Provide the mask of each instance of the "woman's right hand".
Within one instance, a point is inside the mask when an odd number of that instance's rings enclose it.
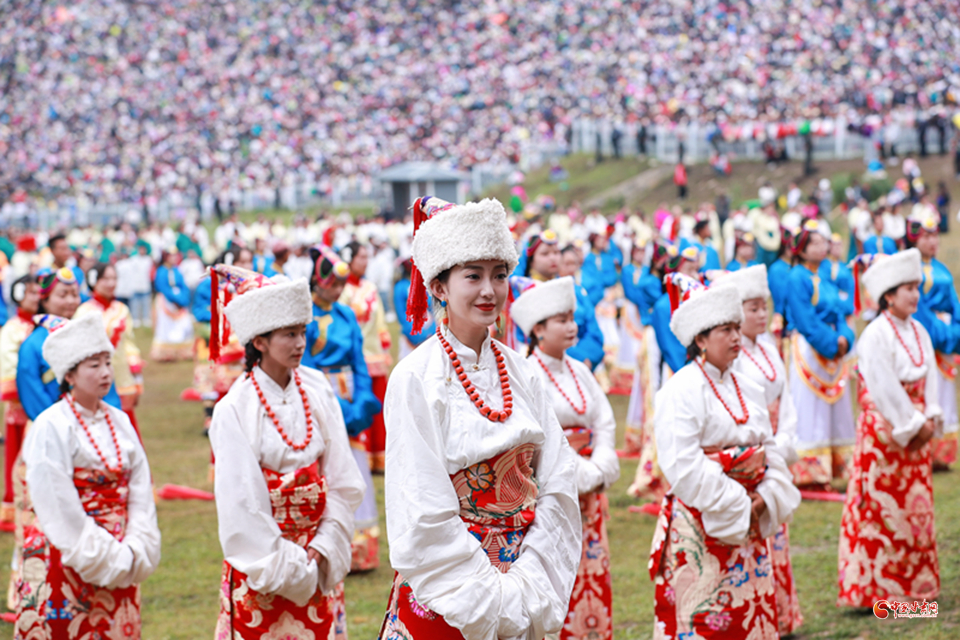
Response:
[[[931,440],[935,432],[935,423],[933,418],[926,421],[918,432],[910,441],[907,447],[907,451],[911,452],[915,452],[922,448],[925,444]]]

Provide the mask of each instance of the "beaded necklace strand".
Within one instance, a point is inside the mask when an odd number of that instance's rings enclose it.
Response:
[[[123,469],[121,451],[117,438],[116,431],[109,410],[104,406],[104,414],[115,450],[117,459],[117,466],[113,467],[108,463],[106,458],[99,446],[93,437],[85,421],[76,407],[72,395],[66,395],[65,398],[69,406],[82,429],[107,471],[118,473]]]
[[[577,391],[580,397],[582,404],[582,408],[578,408],[571,399],[560,386],[548,368],[541,359],[538,354],[534,354],[540,365],[546,373],[553,384],[570,405],[573,410],[579,415],[584,415],[587,409],[587,401],[571,364],[565,359],[567,367],[575,383]]]
[[[251,381],[256,391],[260,402],[265,409],[267,413],[284,442],[294,450],[299,451],[304,449],[310,444],[313,434],[313,426],[312,413],[308,398],[306,393],[302,386],[299,374],[294,368],[293,373],[293,378],[301,397],[304,409],[306,421],[306,434],[303,442],[299,444],[294,443],[280,423],[275,413],[268,403],[252,371],[246,374]]]
[[[908,319],[913,331],[918,346],[919,354],[919,362],[915,361],[911,352],[891,317],[889,313],[885,311],[884,315],[889,323],[901,345],[902,345],[914,367],[919,367],[923,365],[925,360],[924,353],[918,330],[915,323],[912,319]]]
[[[744,425],[749,419],[749,412],[744,400],[738,383],[736,377],[732,372],[730,373],[736,392],[737,397],[743,414],[743,418],[737,418],[718,391],[714,383],[699,360],[694,360],[707,380],[714,394],[718,399],[731,417],[737,425]]]
[[[480,397],[478,392],[473,384],[469,379],[458,356],[449,343],[442,334],[441,327],[438,325],[436,332],[439,341],[450,359],[456,373],[466,393],[482,415],[492,422],[503,422],[509,418],[512,413],[512,393],[510,388],[509,379],[504,357],[499,350],[495,341],[491,340],[490,345],[496,360],[501,386],[503,405],[503,411],[492,410]]]
[[[772,375],[768,375],[764,369],[754,357],[750,353],[748,349],[744,348],[741,350],[747,357],[761,372],[766,379],[771,382],[775,382],[777,378],[777,372],[774,365],[760,343],[756,342],[755,344],[760,351],[772,371]]]

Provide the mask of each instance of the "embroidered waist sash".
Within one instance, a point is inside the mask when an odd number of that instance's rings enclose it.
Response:
[[[271,502],[272,512],[284,538],[305,547],[315,535],[325,510],[327,495],[327,485],[325,477],[319,473],[319,464],[314,464],[287,474],[281,474],[275,471],[263,469]]]
[[[591,456],[593,451],[592,444],[592,431],[591,427],[577,426],[571,427],[564,427],[563,431],[567,439],[568,443],[578,455],[586,458]]]
[[[519,557],[523,539],[534,518],[539,489],[531,464],[536,446],[528,443],[503,452],[489,459],[461,470],[450,476],[460,502],[460,517],[470,533],[479,541],[491,564],[504,574]],[[418,602],[410,586],[401,575],[396,574],[380,636],[384,639],[397,637],[420,640],[460,640],[463,636],[439,615]]]
[[[846,387],[848,375],[848,363],[842,358],[827,359],[815,351],[797,331],[794,335],[792,342],[792,351],[795,368],[800,379],[818,398],[830,404],[834,404],[842,397]],[[817,363],[820,373],[814,369],[813,363]]]
[[[764,445],[739,445],[706,454],[708,459],[720,464],[725,475],[739,483],[749,492],[753,492],[764,478],[767,465]],[[699,523],[702,519],[700,511],[683,503],[670,493],[664,497],[655,533],[648,567],[650,572],[651,579],[655,579],[659,572],[662,563],[666,540],[673,515],[673,502],[676,501],[683,505]],[[714,539],[715,544],[723,544]]]

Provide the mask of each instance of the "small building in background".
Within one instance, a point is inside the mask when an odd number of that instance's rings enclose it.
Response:
[[[437,163],[414,161],[396,164],[385,170],[377,176],[384,188],[386,201],[383,209],[392,211],[393,215],[401,217],[417,198],[429,195],[454,203],[465,202],[468,189],[469,174],[446,167]]]

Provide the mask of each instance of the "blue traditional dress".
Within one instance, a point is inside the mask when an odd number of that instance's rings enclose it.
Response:
[[[690,241],[690,245],[696,247],[705,261],[700,268],[701,273],[712,270],[718,270],[722,268],[720,262],[719,255],[715,248],[710,243],[702,243],[698,240]]]
[[[845,264],[841,262],[827,259],[823,261],[818,270],[818,274],[822,280],[830,281],[833,285],[837,287],[841,301],[845,303],[845,315],[854,315],[854,300],[855,290],[854,277],[850,268]]]
[[[863,253],[868,254],[882,254],[891,255],[897,253],[898,249],[896,243],[892,238],[885,236],[878,236],[874,235],[867,238],[863,244]]]
[[[398,360],[403,358],[416,348],[424,341],[434,334],[436,330],[436,325],[431,313],[427,323],[425,323],[420,333],[416,334],[412,333],[413,324],[406,316],[407,301],[411,284],[409,278],[402,278],[395,283],[393,290],[393,297],[394,307],[397,311],[397,317],[401,333],[401,338],[398,348]]]
[[[796,265],[790,273],[787,301],[789,317],[795,331],[791,341],[792,370],[790,374],[790,391],[797,409],[798,426],[797,433],[799,462],[791,466],[797,485],[820,485],[830,483],[836,469],[838,475],[844,475],[855,440],[855,426],[849,392],[848,367],[846,359],[838,356],[838,339],[843,335],[852,349],[855,335],[845,319],[853,311],[850,301],[841,299],[840,290],[831,281],[813,273],[805,265]]]
[[[313,307],[314,318],[306,330],[306,351],[301,364],[321,371],[326,375],[339,401],[347,431],[350,438],[351,450],[367,486],[363,501],[355,513],[355,530],[352,545],[351,571],[361,571],[376,568],[379,564],[379,536],[376,497],[366,446],[359,436],[372,425],[373,417],[381,411],[382,405],[373,393],[372,384],[363,351],[363,336],[354,312],[347,306],[338,302],[328,304],[314,299]]]
[[[944,421],[944,437],[933,439],[933,462],[937,467],[956,463],[958,443],[958,417],[955,381],[957,371],[952,356],[960,350],[960,305],[954,284],[953,276],[944,264],[935,258],[923,263],[923,278],[920,288],[921,297],[914,318],[922,324],[929,334],[934,348],[939,378],[939,401]]]
[[[615,257],[612,251],[609,250],[603,253],[589,252],[585,258],[581,271],[581,284],[586,291],[592,307],[596,307],[604,297],[606,289],[615,285],[618,280]]]
[[[726,270],[732,272],[737,271],[743,268],[748,267],[755,266],[761,264],[758,260],[750,260],[745,266],[739,261],[733,258],[726,266]]]
[[[787,293],[789,289],[789,277],[791,265],[781,257],[768,267],[768,284],[771,294],[774,316],[771,326],[771,332],[780,333],[789,326],[787,314]]]
[[[193,319],[190,312],[191,304],[190,290],[186,286],[182,275],[176,267],[159,266],[156,272],[155,285],[157,293],[155,297],[155,333],[150,355],[154,360],[169,361],[191,359],[193,354]]]

